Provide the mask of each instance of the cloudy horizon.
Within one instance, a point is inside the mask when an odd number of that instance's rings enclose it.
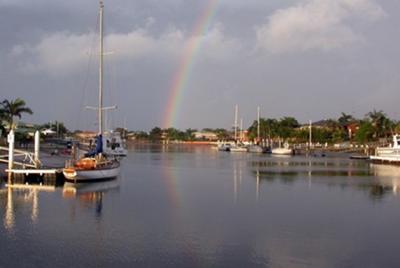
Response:
[[[342,111],[360,118],[373,109],[385,111],[391,118],[399,120],[400,114],[397,109],[400,62],[398,50],[400,39],[397,35],[400,6],[395,0],[378,1],[370,0],[292,0],[250,1],[217,0],[216,12],[206,31],[198,36],[192,36],[193,28],[207,5],[207,1],[190,0],[140,1],[105,1],[105,50],[113,52],[105,58],[105,105],[118,105],[118,110],[107,115],[109,127],[124,126],[133,130],[148,130],[155,126],[162,126],[169,96],[171,81],[178,70],[183,51],[193,37],[201,45],[193,59],[190,77],[183,90],[182,101],[177,109],[176,128],[230,127],[233,122],[235,104],[239,104],[240,114],[246,127],[256,118],[257,106],[261,107],[262,117],[277,118],[293,116],[302,122],[339,117]],[[96,105],[97,77],[96,57],[98,1],[54,1],[0,0],[1,35],[0,52],[0,85],[3,99],[23,98],[35,113],[31,116],[24,116],[22,120],[43,123],[56,120],[63,122],[71,129],[94,129],[95,113],[83,107]]]

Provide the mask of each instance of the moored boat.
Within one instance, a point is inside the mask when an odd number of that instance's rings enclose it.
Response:
[[[108,131],[104,133],[103,138],[104,150],[104,154],[108,156],[121,157],[127,156],[127,151],[126,146],[124,141],[121,137],[121,134],[118,132],[112,131]]]
[[[103,136],[104,130],[103,113],[105,108],[103,106],[103,28],[103,10],[104,6],[102,1],[100,1],[99,17],[100,25],[100,49],[99,88],[99,103],[97,108],[98,112],[98,123],[99,129],[96,138],[96,147],[94,151],[86,153],[84,156],[75,161],[76,157],[75,156],[76,151],[73,152],[73,160],[67,161],[66,166],[63,170],[63,174],[66,180],[74,183],[102,181],[112,179],[118,176],[120,169],[120,163],[113,157],[107,157],[103,149]]]
[[[255,144],[248,146],[248,152],[253,153],[268,153],[268,147],[265,147]]]
[[[275,148],[274,147],[271,151],[272,154],[279,155],[293,155],[293,149],[290,148],[288,143],[285,143],[283,148],[282,146],[281,148],[281,144],[279,141],[279,147]]]
[[[248,151],[246,146],[245,146],[241,144],[235,144],[235,145],[230,147],[230,152],[246,152]]]
[[[231,146],[232,147],[231,143],[227,142],[219,142],[217,145],[217,150],[220,151],[230,151]]]
[[[77,183],[78,182],[86,182],[103,181],[113,179],[117,177],[120,171],[120,163],[117,161],[109,160],[105,159],[88,157],[89,158],[83,158],[78,160],[73,166],[64,168],[63,173],[66,181]]]
[[[279,155],[291,155],[293,154],[293,150],[289,148],[273,148],[271,152],[272,154]]]
[[[400,164],[400,135],[395,134],[394,136],[393,134],[393,144],[387,147],[377,147],[375,151],[375,155],[371,156],[370,155],[370,160],[376,163],[385,163]]]

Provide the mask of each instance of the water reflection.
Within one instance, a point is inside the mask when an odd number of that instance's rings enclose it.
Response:
[[[388,165],[373,164],[363,161],[351,161],[347,159],[314,160],[303,158],[287,160],[285,159],[270,158],[270,159],[258,161],[249,161],[252,175],[256,180],[256,198],[259,199],[259,194],[260,180],[270,183],[278,181],[284,184],[290,185],[294,183],[298,180],[307,180],[309,188],[315,183],[344,188],[350,188],[363,191],[368,193],[371,199],[378,200],[389,194],[397,194],[400,190],[400,167]]]
[[[256,201],[260,200],[259,199],[260,185],[260,174],[259,170],[256,170]]]
[[[398,193],[399,168],[370,165],[366,162],[353,162],[347,159],[320,159],[300,157],[280,158],[263,155],[234,155],[227,153],[143,153],[131,154],[126,160],[123,170],[130,180],[126,179],[93,184],[67,184],[52,194],[46,195],[38,191],[18,191],[0,190],[0,213],[3,224],[0,234],[2,241],[2,256],[5,267],[37,265],[51,267],[55,265],[69,267],[77,265],[155,267],[289,267],[293,266],[310,267],[372,266],[394,267],[399,258],[393,250],[399,238],[396,231],[400,217],[396,210],[399,200],[388,198],[378,204],[369,201],[369,196],[375,200]],[[35,228],[30,229],[32,222],[37,222]]]
[[[5,196],[3,200],[5,200],[5,206],[3,223],[5,230],[12,231],[15,227],[16,223],[15,210],[20,206],[17,206],[21,204],[26,205],[31,205],[30,214],[31,224],[37,224],[39,216],[39,196],[41,191],[49,191],[53,192],[55,189],[54,187],[50,187],[37,185],[35,186],[16,185],[2,189],[1,193],[3,194],[2,197]]]
[[[102,212],[103,206],[103,199],[104,195],[107,191],[119,189],[120,184],[119,179],[109,180],[110,181],[91,183],[80,183],[76,184],[72,183],[65,183],[63,189],[63,198],[77,198],[81,204],[85,205],[85,206],[89,205],[94,205],[96,216],[100,217]]]
[[[233,166],[233,185],[234,199],[234,203],[236,203],[238,199],[238,195],[240,190],[240,187],[242,183],[243,177],[242,170],[243,172],[243,162],[241,161],[234,161]]]
[[[8,188],[7,191],[7,198],[5,214],[4,219],[4,225],[5,229],[9,231],[13,230],[15,223],[14,209],[13,194],[13,190],[10,188]]]
[[[370,167],[372,172],[376,178],[376,181],[383,187],[388,188],[388,187],[392,189],[393,194],[397,194],[399,192],[400,188],[400,166],[384,165],[374,164],[370,164]]]

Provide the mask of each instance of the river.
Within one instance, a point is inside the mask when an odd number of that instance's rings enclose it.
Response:
[[[301,156],[285,157],[240,153],[218,152],[206,146],[174,146],[166,147],[158,146],[139,146],[131,149],[128,156],[122,162],[121,176],[116,180],[106,182],[76,186],[67,184],[53,189],[34,189],[22,190],[0,189],[0,267],[287,267],[399,267],[400,255],[397,250],[400,245],[400,166],[374,165],[364,161],[351,160],[346,156],[309,157]]]

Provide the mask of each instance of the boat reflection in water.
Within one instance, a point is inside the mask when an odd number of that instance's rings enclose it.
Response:
[[[102,182],[90,183],[76,183],[78,184],[66,182],[63,188],[63,198],[77,198],[81,203],[88,204],[95,204],[96,215],[101,215],[103,204],[103,197],[106,192],[113,190],[118,190],[120,185],[119,182],[119,178]]]
[[[393,193],[395,194],[399,193],[400,189],[400,167],[398,166],[389,165],[375,164],[370,164],[371,170],[375,176],[376,181],[383,187],[387,188],[391,188]]]
[[[256,199],[260,198],[263,183],[274,183],[278,182],[287,185],[291,185],[297,181],[302,180],[307,180],[310,188],[312,184],[321,185],[325,185],[329,187],[337,187],[366,192],[370,198],[376,200],[392,194],[397,195],[400,191],[400,167],[396,166],[373,164],[366,162],[360,162],[350,161],[343,159],[326,159],[323,161],[309,158],[306,162],[304,158],[288,160],[275,158],[270,158],[267,160],[250,162],[251,169],[252,174],[256,181]]]

